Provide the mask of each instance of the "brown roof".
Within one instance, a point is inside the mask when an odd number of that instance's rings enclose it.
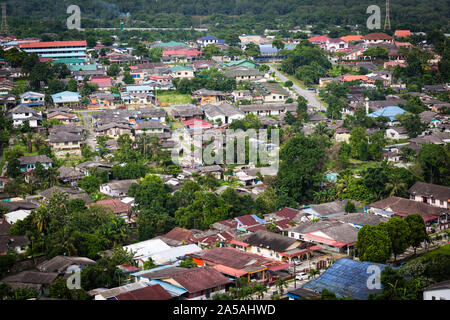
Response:
[[[93,203],[88,206],[97,205],[98,205],[111,208],[113,212],[113,213],[118,214],[126,213],[131,209],[131,205],[128,204],[123,202],[119,199],[108,199],[104,200],[101,200]]]
[[[61,273],[65,271],[69,266],[74,265],[82,265],[80,266],[94,265],[97,263],[89,258],[81,257],[60,256],[56,256],[51,259],[46,261],[45,261],[36,267],[42,272],[54,272]]]
[[[21,273],[3,278],[1,281],[7,283],[13,283],[34,284],[42,284],[49,285],[58,277],[58,273],[47,273],[31,271],[23,271]]]
[[[393,37],[388,35],[384,33],[371,33],[364,36],[363,37],[364,40],[392,40],[393,38]]]
[[[277,252],[283,252],[296,243],[298,240],[291,238],[278,234],[271,232],[261,230],[260,229],[242,241],[249,244],[253,246],[260,247],[260,246],[266,248],[273,250]]]
[[[421,182],[417,182],[409,189],[409,193],[412,195],[423,196],[428,197],[432,197],[440,200],[447,201],[450,199],[450,187],[449,187],[433,184]]]
[[[172,299],[170,295],[163,287],[158,284],[154,284],[156,285],[151,285],[143,288],[127,292],[121,293],[115,297],[118,300],[167,300]]]
[[[166,238],[179,241],[181,242],[182,241],[188,242],[190,238],[192,235],[193,231],[191,230],[186,229],[178,227],[174,227],[173,229],[163,236]]]
[[[172,280],[173,279],[189,292],[192,293],[216,287],[230,283],[231,281],[220,272],[211,267],[194,268],[186,269],[186,271],[179,272],[171,276]]]
[[[425,203],[398,197],[389,197],[389,198],[378,201],[369,205],[371,207],[372,207],[384,210],[388,209],[393,212],[407,215],[414,214],[420,214],[425,221],[432,220],[440,216],[441,212],[448,211],[447,209],[440,208],[434,207]]]

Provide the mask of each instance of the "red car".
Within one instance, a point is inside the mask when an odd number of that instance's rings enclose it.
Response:
[[[118,109],[126,109],[126,106],[122,105],[118,105],[117,108]]]

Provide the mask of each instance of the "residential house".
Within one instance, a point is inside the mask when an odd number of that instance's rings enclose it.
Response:
[[[110,199],[100,200],[96,202],[94,202],[88,205],[88,207],[90,207],[94,205],[105,207],[111,210],[111,212],[118,216],[122,218],[131,226],[135,226],[136,222],[136,221],[135,217],[132,217],[131,206],[131,205],[123,202],[119,199],[115,198],[114,199]]]
[[[223,104],[217,105],[208,104],[204,106],[204,111],[206,120],[211,121],[215,123],[218,122],[222,124],[230,124],[235,120],[239,120],[244,118],[245,116],[243,112],[229,103],[221,103]]]
[[[446,281],[439,282],[431,285],[423,289],[423,300],[450,300],[450,280],[446,280]]]
[[[139,281],[143,281],[150,284],[154,281],[160,281],[159,284],[164,287],[168,284],[171,286],[166,289],[170,292],[179,292],[179,299],[196,300],[210,300],[213,294],[218,293],[224,293],[229,288],[231,281],[215,268],[209,267],[183,268],[171,266],[166,266],[163,268],[156,268],[132,274]]]
[[[279,104],[273,103],[268,104],[260,104],[244,105],[240,105],[239,108],[245,115],[251,113],[260,116],[277,116],[287,112],[296,113],[297,104],[295,103],[286,104],[284,103]]]
[[[113,85],[111,77],[107,76],[92,76],[88,82],[88,83],[92,84],[96,84],[98,86],[98,90],[102,91],[106,91],[110,89]]]
[[[224,63],[224,67],[230,68],[233,67],[238,67],[251,68],[255,69],[256,68],[256,64],[250,61],[243,59],[239,59],[241,60],[234,60],[225,64]]]
[[[185,63],[193,61],[202,56],[204,54],[200,51],[196,50],[190,50],[182,49],[180,50],[163,50],[162,57],[163,61],[176,63],[177,62]]]
[[[138,179],[130,179],[126,180],[114,180],[107,183],[101,185],[100,188],[100,192],[106,195],[113,197],[123,197],[127,196],[128,190],[133,183],[138,183]]]
[[[197,40],[197,43],[202,47],[206,47],[206,46],[211,44],[215,44],[219,43],[219,39],[213,36],[209,35],[207,35]]]
[[[8,219],[4,218],[0,220],[0,255],[3,255],[10,251],[14,251],[20,254],[25,253],[27,248],[30,243],[29,238],[24,235],[12,235],[10,230],[12,226],[7,220]]]
[[[37,128],[41,126],[42,120],[42,114],[40,111],[36,111],[29,107],[24,105],[18,105],[8,112],[8,117],[13,120],[13,126],[16,127],[23,125],[28,121],[30,128]]]
[[[194,69],[190,67],[181,66],[177,65],[179,66],[175,66],[169,69],[170,71],[170,76],[173,78],[181,78],[181,79],[185,78],[190,79],[195,77],[194,73]]]
[[[66,274],[70,274],[74,271],[86,266],[92,266],[97,265],[95,261],[85,257],[67,256],[60,255],[56,256],[49,260],[47,260],[37,265],[37,269],[41,272],[48,273],[56,273],[62,275]]]
[[[395,126],[397,127],[393,127],[387,128],[385,134],[386,138],[389,138],[394,140],[407,139],[409,138],[406,128],[405,128],[401,126]]]
[[[59,132],[58,134],[54,134],[50,135],[49,140],[50,145],[53,152],[58,156],[65,156],[68,154],[77,156],[81,156],[81,149],[82,145],[83,137],[79,135],[66,132]]]
[[[384,33],[371,33],[362,37],[362,41],[363,40],[365,44],[372,44],[389,43],[393,43],[395,38]]]
[[[57,120],[64,124],[70,124],[78,121],[78,117],[74,114],[61,111],[52,111],[54,112],[49,112],[47,116],[47,120],[53,120],[51,119]]]
[[[345,258],[340,258],[319,276],[304,284],[301,288],[312,290],[319,293],[326,289],[335,293],[338,298],[349,297],[360,300],[366,300],[370,294],[381,294],[382,290],[382,287],[372,286],[367,286],[373,273],[367,272],[371,266],[378,267],[381,272],[388,265],[370,262],[361,262]]]
[[[321,218],[327,218],[341,214],[345,213],[345,207],[348,200],[336,200],[331,202],[314,205],[301,209],[301,211],[307,214],[313,215],[314,217]]]
[[[201,120],[203,115],[202,109],[192,104],[186,104],[182,105],[172,105],[173,109],[171,110],[173,119],[179,121],[183,121],[195,119]]]
[[[269,281],[272,277],[272,272],[287,269],[292,265],[287,263],[268,258],[258,255],[229,247],[216,247],[204,250],[190,255],[198,266],[210,266],[228,277],[237,278],[247,278],[248,282],[253,280],[258,281]]]
[[[80,189],[68,188],[56,186],[54,186],[50,188],[42,191],[37,194],[43,198],[43,202],[47,202],[55,192],[64,193],[68,194],[68,198],[69,200],[76,199],[81,199],[85,200],[86,204],[92,202],[91,197],[86,193]]]
[[[290,94],[287,90],[281,87],[278,83],[266,82],[263,83],[259,82],[252,82],[252,87],[254,91],[254,100],[260,100],[267,103],[280,102],[285,102],[289,98]]]
[[[385,215],[386,212],[402,217],[414,214],[420,214],[424,221],[428,232],[434,226],[436,230],[440,230],[448,228],[450,226],[449,215],[450,215],[448,209],[432,206],[430,204],[413,200],[401,198],[394,196],[369,204],[370,209],[369,210],[376,214]]]
[[[28,91],[20,95],[19,94],[20,102],[21,104],[29,107],[38,106],[44,106],[45,104],[45,94]]]
[[[235,240],[239,247],[241,242],[249,245],[245,247],[245,251],[265,257],[284,262],[294,263],[294,261],[306,260],[314,248],[311,250],[312,245],[293,238],[287,237],[276,233],[263,230],[257,230],[257,231],[249,235],[231,240],[229,243],[232,247]]]
[[[344,51],[348,49],[348,42],[340,38],[331,38],[327,39],[324,46],[325,46],[325,50],[331,52]]]
[[[46,169],[47,169],[52,166],[53,162],[50,158],[44,155],[38,155],[34,156],[23,156],[19,158],[18,158],[20,165],[20,170],[23,172],[29,172],[34,170],[38,162]]]
[[[256,81],[261,79],[264,78],[265,73],[258,70],[256,69],[250,68],[248,69],[234,69],[226,70],[224,73],[227,78],[230,78],[236,80],[236,82],[247,81]]]
[[[98,91],[93,93],[89,96],[90,100],[91,106],[96,106],[97,109],[111,109],[115,108],[116,104],[115,103],[115,97],[112,93],[108,92],[104,92]]]
[[[129,124],[125,124],[121,123],[112,122],[107,124],[96,126],[98,127],[94,130],[98,133],[96,134],[99,135],[107,136],[114,139],[118,139],[120,135],[122,135],[127,134],[131,136],[132,132],[132,130]]]
[[[142,266],[145,261],[150,256],[159,252],[167,250],[172,248],[160,239],[151,239],[149,240],[143,241],[129,245],[123,247],[124,250],[134,253],[134,259],[137,260],[139,265]]]
[[[409,190],[410,195],[410,199],[416,201],[425,203],[435,207],[450,209],[450,187],[433,184],[429,183],[421,182],[416,182]]]
[[[59,107],[71,107],[78,106],[81,100],[81,95],[77,92],[63,91],[65,92],[61,92],[51,95],[54,105],[55,105]]]
[[[26,287],[34,289],[40,293],[40,295],[44,295],[49,293],[49,288],[52,283],[57,279],[59,275],[58,273],[54,273],[30,271],[23,271],[15,275],[11,275],[4,278],[1,281],[9,285],[10,285],[13,290],[24,287]]]
[[[81,172],[73,168],[64,166],[61,166],[58,170],[58,180],[63,184],[69,184],[72,186],[76,186],[77,184],[85,175]]]
[[[159,284],[155,284],[153,285],[149,285],[142,288],[120,293],[113,298],[109,300],[146,300],[144,301],[152,300],[169,300],[173,297]]]

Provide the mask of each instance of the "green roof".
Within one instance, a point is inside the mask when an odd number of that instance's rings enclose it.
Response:
[[[225,64],[226,67],[228,67],[240,65],[242,64],[254,67],[256,64],[247,60],[243,59],[238,60],[232,61],[230,62]]]
[[[53,59],[53,63],[57,63],[72,64],[84,64],[85,62],[85,60],[84,59],[72,58],[63,58],[59,59]]]
[[[170,41],[169,42],[163,43],[158,43],[154,44],[154,46],[163,47],[179,46],[183,46],[188,47],[188,45],[182,42]]]
[[[83,71],[96,71],[97,69],[97,65],[95,64],[89,64],[87,65],[69,65],[69,69],[72,71],[79,71],[81,69]]]
[[[193,68],[182,66],[177,66],[170,68],[171,71],[175,71],[188,70],[193,71]]]

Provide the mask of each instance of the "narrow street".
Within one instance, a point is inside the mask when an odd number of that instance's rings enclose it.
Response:
[[[84,125],[86,130],[88,133],[88,135],[85,141],[86,144],[90,147],[93,152],[94,150],[95,152],[97,143],[96,140],[94,129],[92,125],[91,116],[89,111],[77,111],[83,118]]]
[[[297,94],[304,97],[308,102],[308,106],[313,107],[311,108],[315,111],[325,112],[326,111],[326,107],[318,100],[315,93],[311,91],[302,88],[296,84],[294,83],[292,88],[296,91]],[[276,68],[273,64],[269,64],[269,65],[271,72],[275,72],[276,76],[282,81],[285,82],[289,80],[290,79],[276,69]]]

